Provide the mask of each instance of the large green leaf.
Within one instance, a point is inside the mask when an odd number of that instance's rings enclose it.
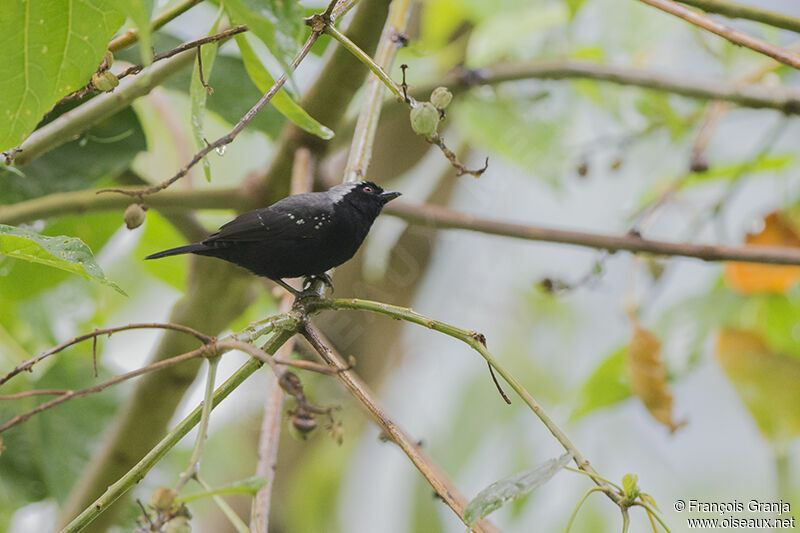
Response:
[[[566,453],[557,458],[551,459],[534,468],[522,471],[493,483],[483,490],[469,502],[464,511],[464,520],[471,527],[480,519],[499,508],[507,502],[521,497],[543,485],[564,467],[572,458],[571,454]]]
[[[95,260],[89,247],[78,238],[62,236],[52,237],[44,236],[31,230],[5,225],[0,225],[0,254],[27,261],[47,265],[74,273],[110,286],[125,296],[121,288],[107,278]]]
[[[331,138],[335,135],[332,130],[318,122],[297,104],[292,99],[284,89],[280,89],[269,102],[285,116],[298,126],[306,131],[326,140]],[[261,62],[247,41],[245,35],[239,34],[235,38],[241,52],[245,67],[251,79],[263,94],[276,82]]]
[[[0,19],[0,48],[5,52],[0,65],[0,152],[19,145],[58,100],[88,83],[103,58],[109,40],[125,20],[125,15],[113,0],[58,0],[38,1],[10,0],[3,3]]]

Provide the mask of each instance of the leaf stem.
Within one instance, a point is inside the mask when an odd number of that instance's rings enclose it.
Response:
[[[594,492],[602,492],[602,489],[598,487],[593,487],[586,491],[586,492],[577,503],[576,506],[572,512],[566,527],[565,533],[569,533],[579,510],[590,495]]]

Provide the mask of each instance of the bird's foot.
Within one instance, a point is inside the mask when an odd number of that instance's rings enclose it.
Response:
[[[304,292],[313,292],[315,295],[316,293],[313,288],[314,281],[320,281],[330,289],[331,293],[333,293],[334,289],[331,277],[326,273],[321,274],[317,274],[311,275],[306,277],[304,283]]]

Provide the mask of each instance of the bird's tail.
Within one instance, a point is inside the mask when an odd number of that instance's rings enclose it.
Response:
[[[208,247],[200,242],[179,247],[173,248],[149,255],[144,259],[156,259],[176,255],[201,252],[208,249]]]

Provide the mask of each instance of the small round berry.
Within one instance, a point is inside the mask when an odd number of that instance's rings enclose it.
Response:
[[[131,204],[124,213],[123,218],[127,228],[132,230],[142,225],[145,219],[145,209],[139,204]]]
[[[412,129],[415,133],[428,136],[434,134],[437,130],[440,119],[440,114],[434,105],[429,102],[425,102],[412,109],[410,115]]]
[[[119,81],[116,75],[108,71],[105,71],[100,73],[93,73],[91,80],[93,85],[99,90],[105,92],[110,92],[119,85]]]
[[[452,93],[445,87],[441,86],[435,89],[431,94],[430,101],[436,108],[441,109],[445,109],[449,104],[452,100],[453,96]]]

